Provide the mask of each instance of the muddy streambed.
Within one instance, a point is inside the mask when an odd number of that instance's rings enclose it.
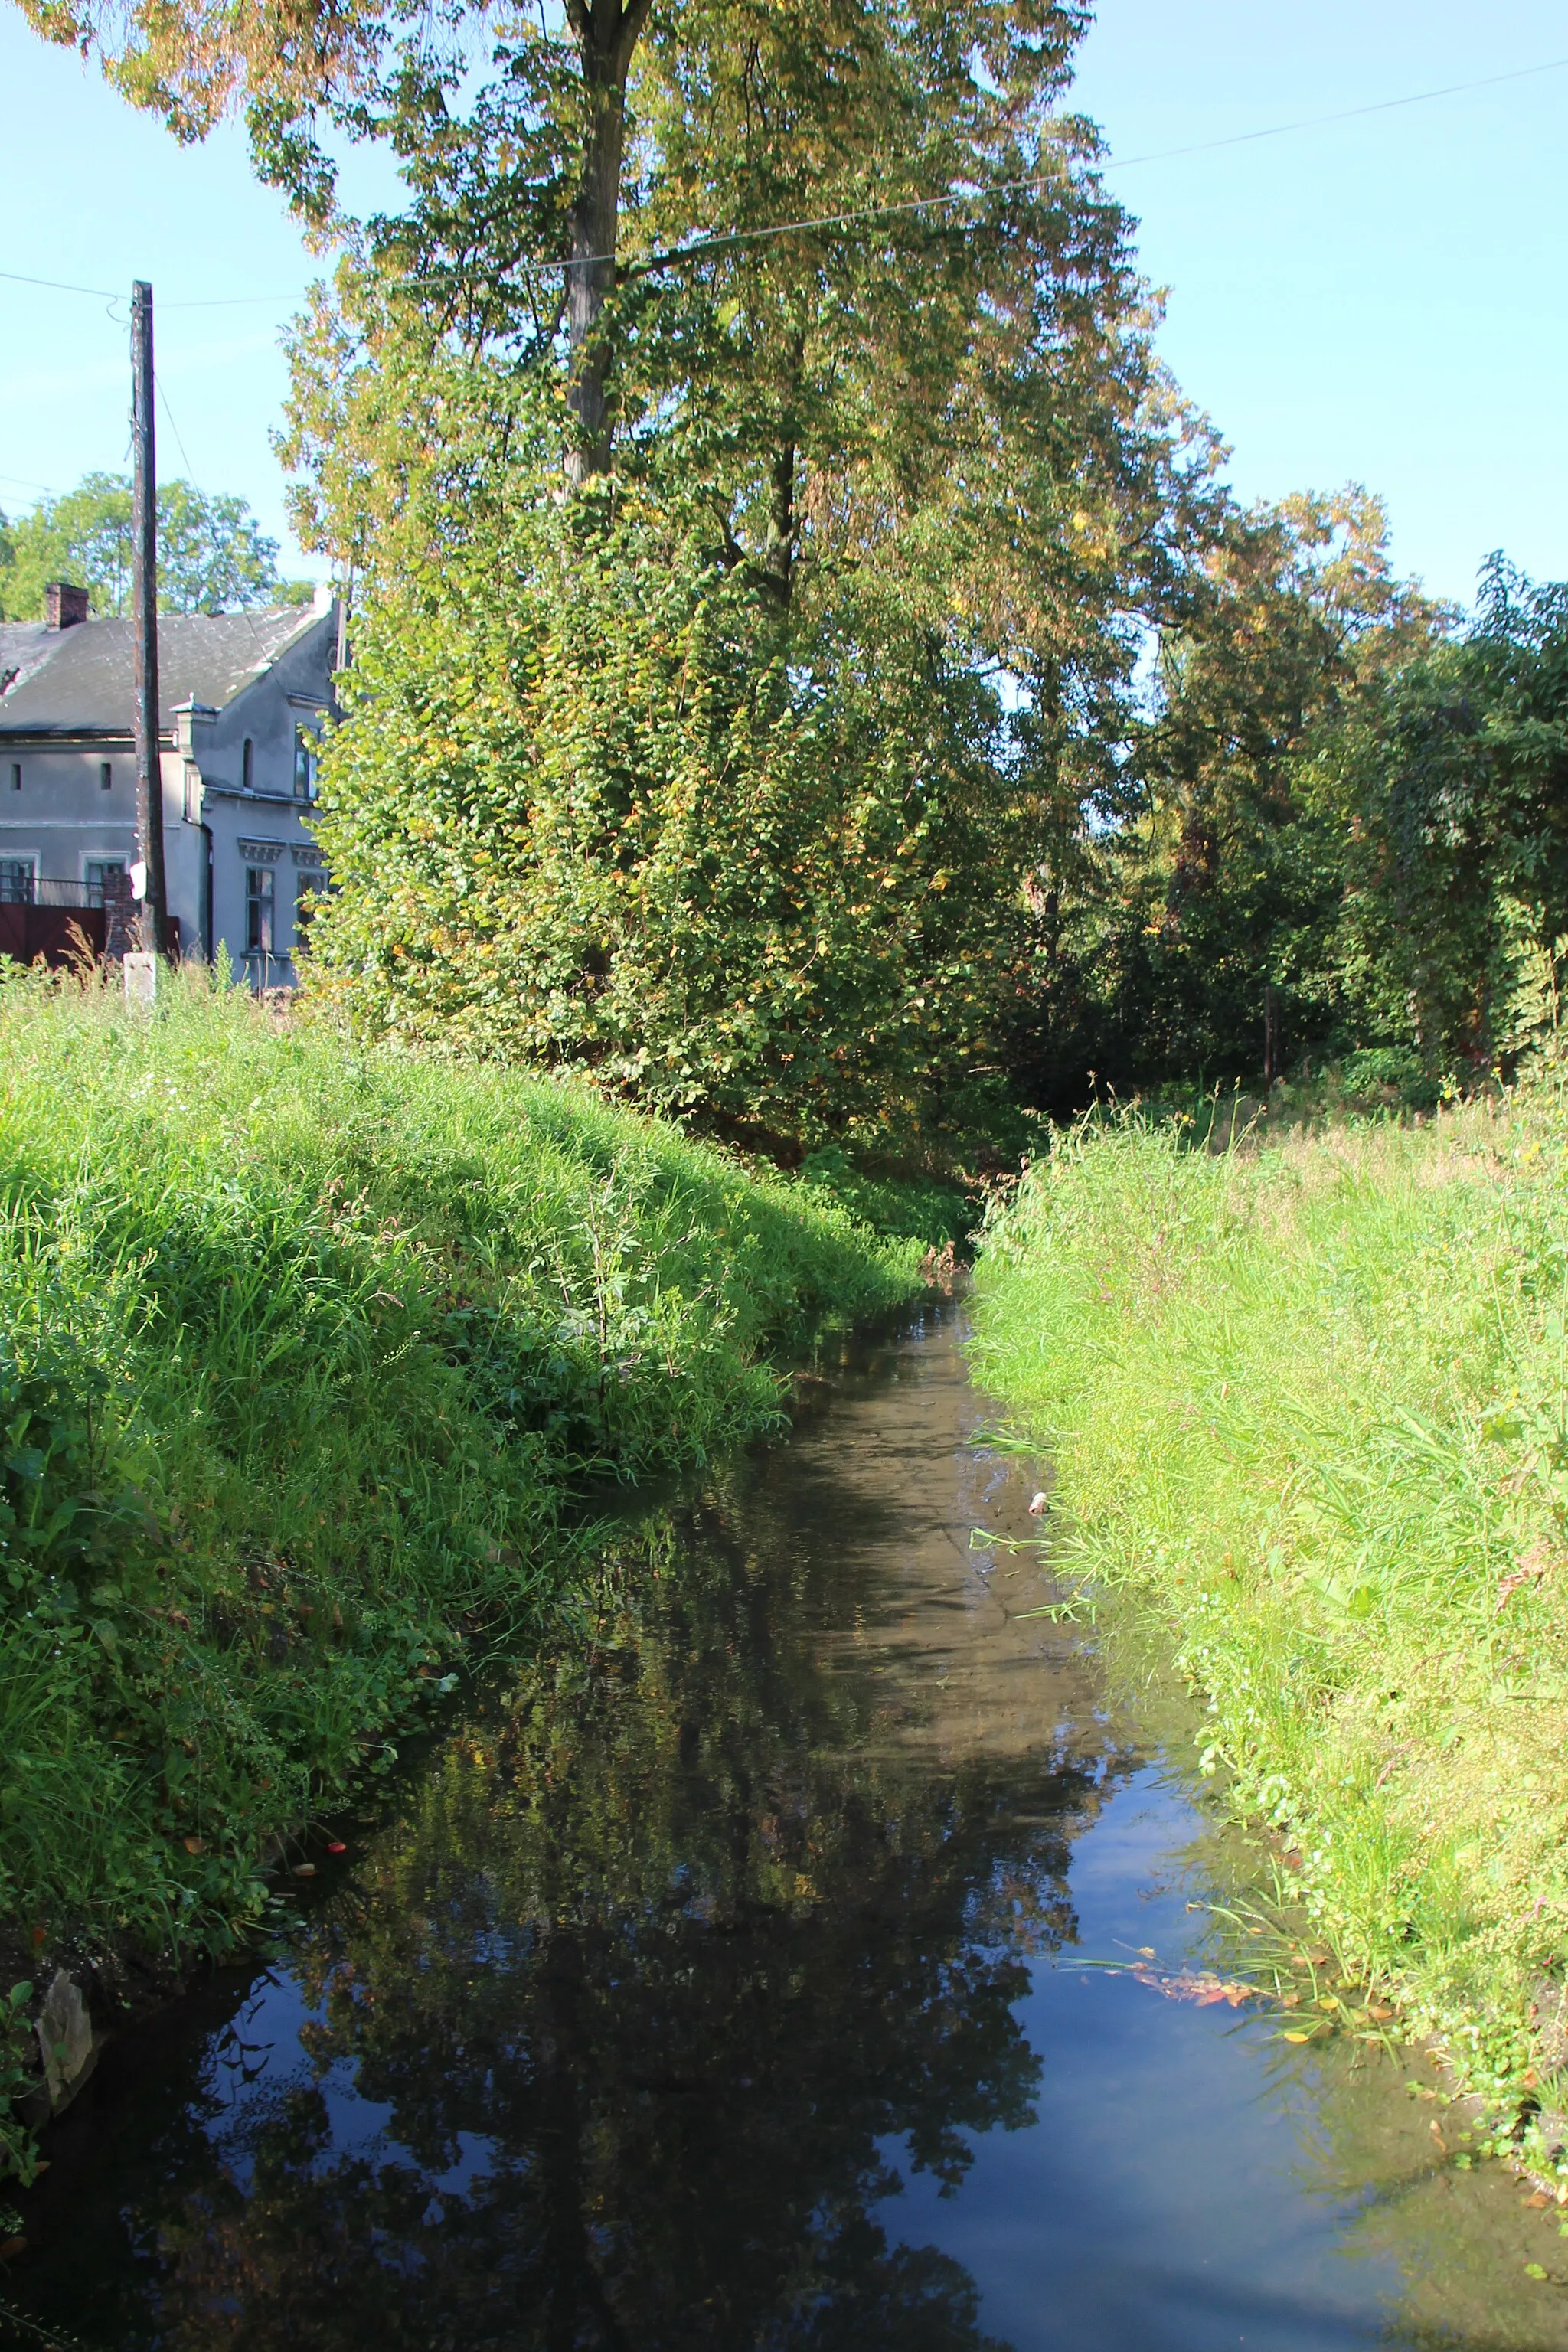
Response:
[[[1,2292],[39,2341],[110,2352],[1328,2352],[1349,2346],[1568,2347],[1568,2242],[1501,2173],[1447,2162],[1399,2063],[1361,2043],[1286,2044],[1278,2011],[1171,1997],[1172,1981],[1233,1960],[1205,1905],[1235,1895],[1247,1856],[1193,1794],[1190,1709],[1108,1663],[1094,1630],[1033,1614],[1053,1593],[1041,1552],[974,1549],[972,1529],[1030,1536],[1031,1467],[989,1451],[961,1353],[962,1309],[929,1309],[834,1372],[792,1436],[631,1519],[607,1560],[591,1628],[452,1713],[387,1804],[313,1884],[300,1927],[263,1967],[215,1979],[192,2003],[113,2046],[60,2126]]]

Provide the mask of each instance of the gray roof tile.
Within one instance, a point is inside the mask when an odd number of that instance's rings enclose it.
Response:
[[[100,619],[52,633],[40,624],[0,625],[0,678],[16,667],[16,680],[0,696],[0,734],[130,733],[133,716],[133,624],[128,619]],[[322,621],[319,609],[289,607],[226,614],[161,615],[158,623],[161,726],[171,730],[174,708],[192,699],[221,709],[300,636]]]

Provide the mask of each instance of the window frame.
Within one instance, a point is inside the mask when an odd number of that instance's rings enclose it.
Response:
[[[245,862],[246,956],[269,957],[276,954],[277,895],[275,867],[271,866]]]
[[[82,862],[82,883],[90,906],[100,908],[104,905],[104,882],[108,871],[114,870],[129,875],[129,861],[122,856],[97,857],[84,856]]]
[[[293,771],[293,795],[296,801],[308,807],[314,806],[319,797],[318,773],[321,752],[320,728],[297,719],[294,726]]]
[[[40,854],[34,850],[0,856],[0,905],[37,906],[39,877]],[[29,883],[25,895],[12,896],[9,885],[10,877],[9,868],[26,875]]]

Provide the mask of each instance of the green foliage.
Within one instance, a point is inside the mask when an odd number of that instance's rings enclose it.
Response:
[[[1475,624],[1461,636],[1379,677],[1316,759],[1311,782],[1342,827],[1344,883],[1336,957],[1373,1035],[1409,1044],[1430,1074],[1457,1066],[1487,1069],[1517,1045],[1521,1000],[1533,960],[1555,956],[1568,917],[1568,588],[1531,586],[1497,558],[1489,568]],[[1550,975],[1552,1004],[1534,1007],[1536,1023],[1556,1027],[1555,979]]]
[[[1340,729],[1372,681],[1422,649],[1444,617],[1391,573],[1384,509],[1354,485],[1335,499],[1302,498],[1226,516],[1207,554],[1203,591],[1178,625],[1159,633],[1146,700],[1100,787],[1094,824],[1054,846],[1040,882],[1052,919],[1037,996],[1013,1048],[1033,1090],[1047,1100],[1081,1101],[1086,1066],[1124,1091],[1202,1077],[1275,1076],[1307,1050],[1343,1042],[1352,1019],[1337,945],[1349,854],[1344,814],[1319,788],[1310,757]]]
[[[42,617],[45,584],[58,580],[87,587],[97,615],[121,615],[130,611],[132,567],[132,488],[125,477],[91,472],[70,492],[41,499],[33,509],[7,527],[0,518],[0,618],[22,620]],[[215,612],[309,599],[310,583],[283,582],[276,571],[277,542],[262,533],[240,497],[206,494],[176,478],[158,486],[159,609],[170,613]]]
[[[1190,562],[1212,450],[1160,381],[1121,215],[1093,181],[1087,131],[1055,116],[1077,20],[1058,11],[848,9],[824,0],[804,19],[763,6],[656,16],[630,82],[634,152],[618,199],[624,268],[593,330],[614,470],[563,495],[584,457],[568,403],[581,374],[549,327],[556,283],[500,237],[495,189],[505,173],[539,234],[565,211],[582,159],[567,67],[549,65],[553,34],[520,29],[480,98],[459,114],[454,86],[425,92],[419,138],[406,123],[408,210],[376,224],[298,340],[289,461],[305,472],[299,528],[367,577],[348,717],[323,763],[324,834],[339,893],[319,925],[319,952],[373,1032],[456,1034],[479,1048],[594,1070],[606,1087],[790,1150],[839,1137],[884,1147],[952,1131],[953,1098],[992,1072],[1032,958],[1031,874],[1057,804],[1060,745],[1126,682],[1125,603],[1174,601]],[[866,236],[827,228],[668,255],[716,215],[745,228],[896,197],[911,207]]]
[[[958,670],[931,676],[924,647],[867,583],[828,616],[785,621],[714,562],[699,517],[648,514],[574,548],[572,595],[495,604],[482,579],[443,577],[444,611],[372,614],[363,628],[348,718],[323,761],[321,829],[336,886],[312,941],[369,1028],[588,1068],[613,1089],[766,1138],[903,1137],[941,1124],[942,1100],[989,1046],[1001,977],[1016,961],[1025,910],[994,880],[1022,859],[1016,796],[997,785],[1003,717],[993,692]],[[556,535],[577,530],[549,510],[530,512],[509,545],[505,576],[556,570]]]
[[[1494,558],[1475,614],[1465,627],[1390,576],[1382,508],[1353,491],[1338,501],[1298,500],[1231,521],[1210,553],[1208,594],[1181,629],[1163,636],[1149,712],[1128,734],[1094,826],[1053,849],[1038,886],[1051,919],[1036,996],[1010,1045],[1013,1066],[1037,1097],[1059,1106],[1083,1100],[1087,1068],[1124,1092],[1196,1081],[1274,1079],[1306,1060],[1383,1052],[1415,1064],[1415,1092],[1430,1102],[1447,1074],[1485,1075],[1559,1025],[1558,965],[1568,914],[1562,804],[1568,773],[1568,610],[1562,587],[1532,588]]]
[[[914,1286],[915,1244],[877,1243],[821,1194],[770,1182],[567,1087],[346,1049],[330,1026],[273,1023],[242,996],[173,983],[151,1022],[29,973],[0,987],[0,1287],[6,1337],[0,1384],[6,1444],[0,1572],[0,1910],[19,1937],[127,1938],[180,1956],[222,1948],[259,1909],[263,1849],[345,1784],[469,1631],[518,1634],[571,1588],[581,1543],[562,1531],[561,1505],[602,1480],[695,1462],[778,1420],[780,1387],[765,1351],[804,1343],[823,1323],[886,1307]]]
[[[1352,1968],[1394,1989],[1415,2023],[1440,2032],[1470,2085],[1516,2102],[1531,2056],[1531,2004],[1555,2003],[1568,1964],[1563,1752],[1568,1738],[1568,1505],[1563,1410],[1568,1324],[1568,1104],[1553,1078],[1500,1112],[1479,1103],[1418,1129],[1368,1122],[1250,1150],[1194,1150],[1183,1123],[1093,1122],[1062,1143],[993,1226],[980,1264],[979,1367],[1036,1440],[1056,1447],[1068,1547],[1092,1580],[1142,1591],[1178,1637],[1187,1673],[1210,1699],[1202,1764],[1232,1773],[1237,1804],[1273,1823],[1294,1852],[1301,1893]],[[1535,2048],[1543,2108],[1565,2105],[1568,2084],[1546,2082],[1553,2053]]]
[[[870,1231],[886,1235],[914,1239],[935,1250],[963,1244],[977,1219],[977,1207],[961,1192],[926,1178],[879,1173],[855,1163],[839,1145],[826,1145],[804,1158],[798,1172],[802,1183],[827,1193]]]

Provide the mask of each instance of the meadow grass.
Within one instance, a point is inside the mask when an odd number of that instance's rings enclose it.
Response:
[[[1216,1154],[1195,1149],[1184,1122],[1098,1118],[1062,1139],[992,1223],[979,1265],[976,1370],[1058,1465],[1061,1556],[1103,1588],[1133,1587],[1158,1607],[1207,1706],[1200,1764],[1229,1774],[1240,1809],[1280,1832],[1289,1877],[1351,1970],[1395,1996],[1412,2030],[1436,2035],[1510,2134],[1527,2126],[1537,2160],[1568,2134],[1563,1991],[1568,1934],[1568,1114],[1559,1082],[1542,1079],[1503,1100],[1473,1102],[1419,1127],[1369,1119]]]
[[[177,1961],[226,1948],[259,1913],[268,1851],[342,1790],[470,1633],[519,1641],[571,1591],[581,1548],[569,1525],[602,1481],[700,1463],[780,1418],[780,1359],[821,1328],[887,1308],[918,1286],[919,1242],[876,1238],[823,1188],[768,1178],[666,1126],[608,1108],[585,1087],[355,1047],[326,1020],[279,1015],[194,979],[167,983],[151,1017],[125,1009],[105,987],[0,967],[0,1412],[5,1439],[0,1536],[0,1920],[18,1973],[106,1947]]]

